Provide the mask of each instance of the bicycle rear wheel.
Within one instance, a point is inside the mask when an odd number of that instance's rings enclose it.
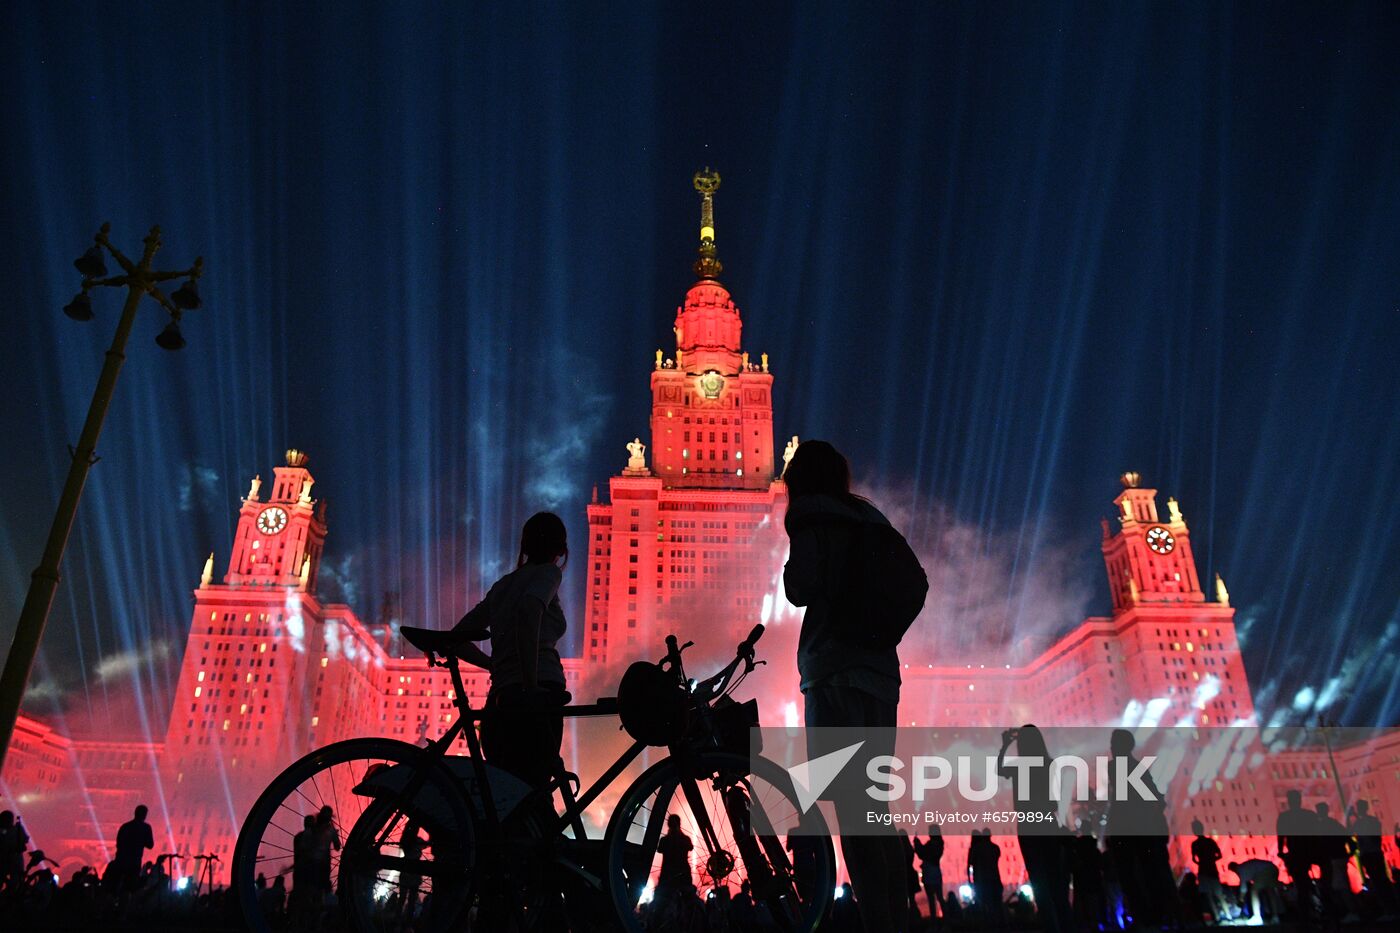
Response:
[[[741,929],[750,910],[755,924],[767,914],[777,929],[799,933],[815,930],[832,904],[836,873],[834,847],[819,810],[803,815],[788,772],[770,761],[720,752],[703,752],[686,765],[671,757],[646,770],[624,793],[607,829],[608,884],[625,929],[637,931],[687,924],[696,912],[725,911]],[[670,831],[671,817],[678,817],[680,829],[691,841],[686,878],[674,873],[678,851],[662,840]],[[805,835],[789,835],[797,859],[790,857],[781,834],[789,833],[802,822]],[[714,829],[716,845],[710,846],[700,829],[706,821]],[[673,875],[663,878],[663,864]]]
[[[373,777],[392,767],[415,774],[424,766],[423,749],[389,739],[369,738],[344,741],[313,751],[283,771],[253,805],[239,835],[232,866],[232,883],[248,926],[254,932],[339,929],[368,933],[447,930],[465,913],[473,893],[475,842],[471,817],[449,770],[432,760],[418,791],[409,797]],[[275,884],[279,876],[290,886],[283,906],[255,884],[260,873]],[[322,828],[307,830],[304,821],[328,809]]]

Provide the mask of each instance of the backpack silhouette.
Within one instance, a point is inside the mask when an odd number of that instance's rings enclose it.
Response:
[[[893,527],[882,523],[860,522],[854,524],[846,572],[835,601],[835,611],[848,627],[849,640],[861,646],[882,649],[897,646],[924,606],[929,586],[927,576],[917,557],[903,535]]]

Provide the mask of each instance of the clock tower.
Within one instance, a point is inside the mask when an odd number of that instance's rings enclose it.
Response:
[[[275,467],[272,490],[266,502],[260,499],[261,479],[255,476],[240,509],[238,527],[224,582],[230,584],[297,584],[313,593],[325,536],[324,503],[318,508],[310,494],[315,481],[306,466],[308,457],[301,450],[291,449],[286,452],[285,466]]]
[[[1167,499],[1169,514],[1164,522],[1158,515],[1155,489],[1141,488],[1139,473],[1129,471],[1120,477],[1124,491],[1113,501],[1118,510],[1119,533],[1110,536],[1107,521],[1102,545],[1115,614],[1138,603],[1202,603],[1204,599],[1191,549],[1189,530],[1175,498]]]

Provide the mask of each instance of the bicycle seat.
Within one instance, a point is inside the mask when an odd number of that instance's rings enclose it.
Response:
[[[400,628],[401,635],[413,646],[426,654],[431,652],[445,655],[454,654],[456,649],[465,644],[489,638],[489,633],[480,628],[458,629],[442,631],[404,626]]]

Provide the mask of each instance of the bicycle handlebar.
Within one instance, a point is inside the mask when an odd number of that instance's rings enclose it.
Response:
[[[740,664],[745,664],[745,674],[751,672],[760,662],[754,661],[754,649],[757,642],[762,636],[765,630],[765,625],[757,624],[748,635],[737,647],[734,659],[720,671],[706,680],[695,685],[690,692],[697,702],[707,702],[724,693]]]

